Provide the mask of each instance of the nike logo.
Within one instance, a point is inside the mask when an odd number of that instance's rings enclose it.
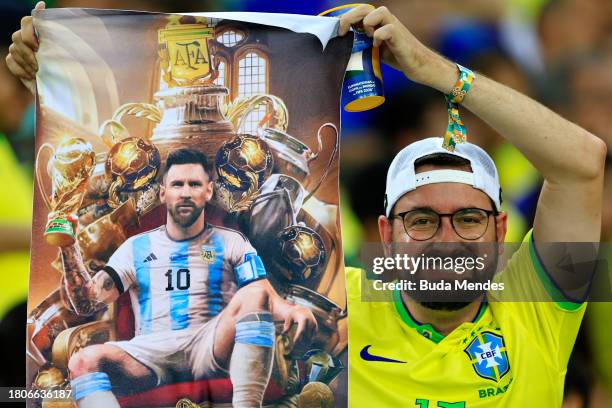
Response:
[[[369,349],[372,345],[367,345],[361,350],[360,355],[361,358],[366,361],[388,362],[389,363],[406,363],[405,361],[401,361],[388,358],[380,356],[373,355],[369,353]]]

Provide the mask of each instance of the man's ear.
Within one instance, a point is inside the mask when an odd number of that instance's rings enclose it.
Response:
[[[378,225],[380,237],[384,252],[387,257],[391,256],[390,246],[393,240],[392,232],[392,220],[383,215],[378,217]]]
[[[210,201],[212,198],[214,190],[214,183],[212,179],[210,179],[207,185],[207,201]]]
[[[159,194],[160,202],[163,203],[164,203],[165,197],[165,179],[160,185],[160,189]]]
[[[502,211],[494,217],[495,221],[496,235],[497,243],[502,244],[505,242],[505,238],[507,231],[507,218],[508,214]],[[498,251],[499,255],[502,255],[504,250],[504,246],[502,245],[498,245]]]

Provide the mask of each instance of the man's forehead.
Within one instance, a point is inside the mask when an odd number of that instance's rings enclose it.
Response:
[[[449,165],[425,163],[427,164],[419,164],[415,166],[415,174],[418,174],[424,172],[436,170],[443,170],[450,169],[463,171],[472,172],[471,165],[469,164],[462,165],[448,164]]]
[[[193,164],[180,164],[172,165],[168,170],[166,176],[167,180],[188,179],[206,179],[207,177],[206,173],[202,166],[198,164]]]
[[[450,183],[436,183],[424,185],[404,194],[395,204],[395,213],[412,210],[418,208],[430,208],[439,212],[453,212],[459,209],[473,207],[488,209],[492,206],[489,197],[482,191],[466,184],[448,182]]]

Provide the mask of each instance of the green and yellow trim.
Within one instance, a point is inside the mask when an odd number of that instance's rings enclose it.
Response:
[[[553,281],[542,262],[536,250],[533,235],[533,230],[530,230],[527,235],[526,240],[528,239],[529,251],[533,266],[539,279],[547,293],[556,304],[562,309],[566,311],[577,311],[583,304],[583,302],[563,301],[566,297]]]

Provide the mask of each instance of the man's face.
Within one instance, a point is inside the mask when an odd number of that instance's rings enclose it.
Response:
[[[453,227],[450,216],[442,216],[437,230],[431,238],[426,240],[414,240],[406,231],[401,217],[388,218],[383,216],[379,217],[379,230],[383,244],[388,248],[387,256],[394,256],[398,253],[416,257],[423,253],[426,257],[448,258],[469,257],[474,259],[486,255],[484,269],[479,271],[474,269],[461,273],[433,268],[421,268],[409,279],[426,280],[430,282],[464,280],[479,282],[492,277],[497,267],[498,253],[497,243],[503,243],[506,231],[506,214],[501,212],[498,216],[488,215],[486,230],[480,238],[473,240],[462,238]],[[440,214],[452,214],[459,210],[470,208],[477,208],[490,211],[494,210],[490,199],[485,193],[466,184],[458,183],[436,183],[422,186],[402,196],[396,203],[392,211],[393,215],[417,209],[428,209]],[[429,291],[421,303],[433,309],[454,310],[460,309],[470,303],[469,301],[448,302],[436,302],[431,299],[449,294]],[[470,171],[469,166],[462,168],[424,165],[417,168],[417,173],[445,168]],[[414,293],[409,295],[415,297]]]
[[[182,227],[186,228],[194,224],[201,214],[206,204],[212,197],[213,187],[212,183],[202,166],[198,164],[183,164],[171,166],[166,175],[160,190],[160,199],[162,203],[166,205],[169,215],[173,222]]]

